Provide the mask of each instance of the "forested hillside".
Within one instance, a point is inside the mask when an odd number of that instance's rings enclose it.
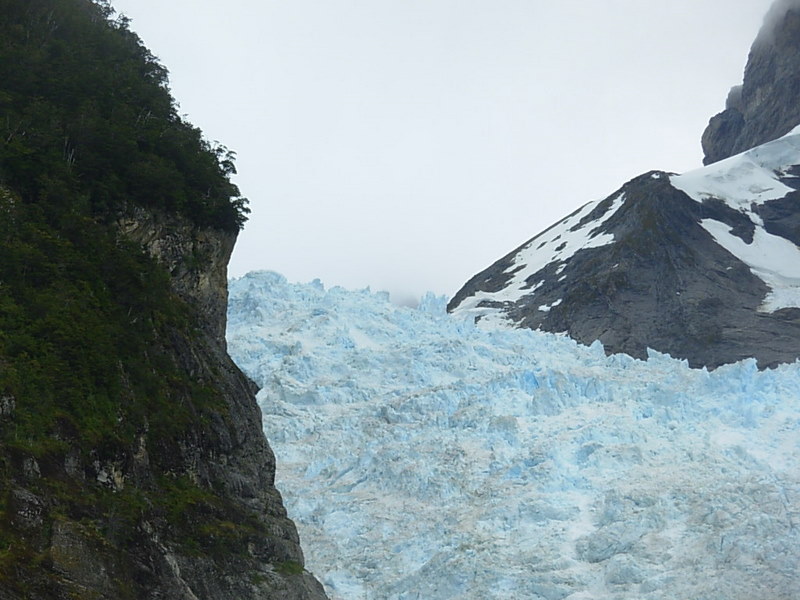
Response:
[[[96,216],[113,217],[131,203],[183,212],[197,223],[234,231],[244,223],[245,203],[228,177],[233,171],[232,155],[224,147],[207,143],[199,130],[182,120],[168,89],[167,71],[128,28],[126,18],[112,19],[113,11],[107,2],[68,0],[3,0],[0,4],[0,98],[2,145],[0,149],[0,175],[4,184],[16,190],[26,201],[36,200],[53,218],[66,209],[65,197],[76,200],[69,208]]]
[[[105,0],[0,0],[0,598],[171,598],[260,597],[277,589],[287,598],[321,597],[315,583],[304,571],[296,534],[272,485],[274,459],[262,435],[251,384],[230,361],[224,349],[225,266],[248,210],[230,176],[234,171],[231,151],[206,141],[199,130],[182,119],[168,88],[167,72]]]

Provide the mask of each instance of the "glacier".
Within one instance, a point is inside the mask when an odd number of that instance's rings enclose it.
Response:
[[[525,330],[485,329],[445,313],[446,298],[426,295],[417,309],[394,306],[386,294],[324,287],[320,281],[295,285],[274,272],[255,272],[229,282],[228,340],[230,355],[258,385],[264,429],[278,460],[276,481],[301,537],[309,569],[322,581],[331,600],[425,599],[664,600],[797,600],[800,591],[800,363],[760,372],[752,359],[709,371],[689,369],[686,363],[652,351],[645,362],[620,354],[607,357],[598,342],[587,348],[561,335]]]

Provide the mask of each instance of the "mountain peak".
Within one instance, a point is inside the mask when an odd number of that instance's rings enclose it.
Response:
[[[743,85],[730,91],[726,110],[713,118],[703,137],[707,166],[682,175],[652,171],[634,178],[604,200],[589,203],[508,254],[467,282],[448,305],[449,311],[471,316],[482,324],[535,329],[565,334],[587,345],[599,339],[608,353],[622,352],[645,359],[649,348],[687,360],[691,366],[711,368],[753,357],[763,369],[800,358],[800,174],[800,24],[800,1],[778,1],[771,9],[750,54]]]

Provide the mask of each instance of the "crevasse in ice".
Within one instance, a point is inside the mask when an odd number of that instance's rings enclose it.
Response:
[[[484,330],[445,314],[445,299],[427,295],[416,310],[392,305],[386,294],[325,288],[321,283],[291,284],[275,273],[257,272],[230,282],[228,348],[238,364],[258,383],[265,432],[278,458],[277,483],[301,535],[309,569],[322,580],[332,600],[393,599],[570,599],[798,599],[800,591],[800,364],[759,372],[750,360],[708,373],[654,352],[646,363],[621,355],[606,357],[599,343],[587,348],[563,337],[525,330]]]

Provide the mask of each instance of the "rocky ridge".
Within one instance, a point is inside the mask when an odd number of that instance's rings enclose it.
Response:
[[[186,219],[152,211],[134,210],[129,218],[119,221],[121,234],[137,242],[155,259],[169,271],[171,284],[176,293],[196,310],[203,325],[199,342],[175,347],[178,362],[194,377],[211,380],[221,390],[225,402],[222,414],[211,419],[208,427],[196,430],[181,446],[179,470],[190,473],[192,480],[217,491],[242,512],[244,519],[255,519],[264,526],[267,537],[252,537],[245,552],[237,556],[190,556],[168,552],[164,557],[183,594],[200,599],[277,597],[289,600],[323,600],[327,597],[318,581],[302,568],[304,559],[295,525],[287,516],[280,493],[274,486],[276,462],[261,427],[262,417],[255,400],[256,387],[233,362],[226,352],[227,266],[237,237],[229,232],[195,226]]]

